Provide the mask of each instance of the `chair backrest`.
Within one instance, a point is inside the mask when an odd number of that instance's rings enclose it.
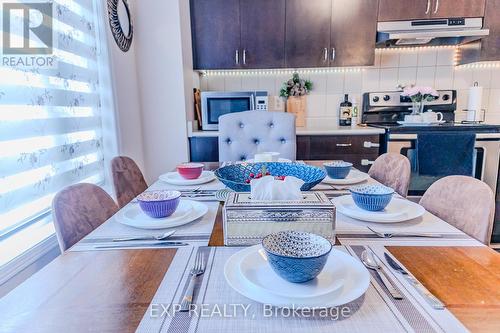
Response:
[[[111,168],[116,198],[119,206],[122,207],[127,204],[139,194],[145,191],[148,187],[141,171],[133,159],[123,156],[117,156],[111,160]]]
[[[71,247],[85,236],[104,222],[117,212],[119,208],[111,197],[103,189],[96,185],[85,183],[82,183],[69,186],[57,193],[53,200],[52,207],[52,212],[57,238],[62,252]]]
[[[371,177],[383,184],[394,189],[399,194],[405,198],[407,195],[410,181],[411,171],[410,162],[407,157],[397,153],[385,153],[378,157],[368,172]]]
[[[246,111],[244,112],[232,113],[224,115],[219,118],[219,161],[239,161],[253,158],[256,153],[261,152],[280,152],[280,157],[295,160],[296,156],[296,142],[295,115],[289,113],[279,112],[253,111]]]
[[[440,179],[431,185],[424,194],[419,203],[428,211],[486,245],[490,243],[491,236],[495,211],[495,201],[493,192],[489,186],[483,182],[472,177],[464,176],[449,176]]]

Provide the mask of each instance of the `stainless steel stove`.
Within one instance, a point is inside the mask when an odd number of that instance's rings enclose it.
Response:
[[[398,121],[404,121],[404,116],[412,112],[412,103],[410,98],[401,96],[401,91],[383,91],[379,92],[369,92],[363,94],[362,122],[366,124],[396,125]],[[456,102],[456,90],[438,90],[439,95],[438,99],[425,104],[424,111],[430,110],[443,113],[444,120],[448,122],[454,122],[455,118]]]
[[[412,171],[409,192],[409,197],[418,200],[432,183],[441,177],[420,175],[418,168],[417,154],[419,133],[430,131],[442,132],[459,131],[474,132],[476,136],[474,159],[474,177],[483,181],[488,184],[496,195],[496,213],[492,238],[493,247],[500,247],[500,174],[499,170],[500,160],[500,125],[455,123],[456,99],[456,90],[439,90],[439,98],[426,104],[424,111],[431,110],[442,113],[447,123],[427,126],[401,126],[396,121],[403,121],[405,115],[412,113],[412,103],[406,97],[402,97],[400,92],[391,91],[379,92],[370,92],[363,94],[362,122],[372,127],[385,128],[385,138],[381,142],[381,152],[395,152],[407,156],[412,166]]]

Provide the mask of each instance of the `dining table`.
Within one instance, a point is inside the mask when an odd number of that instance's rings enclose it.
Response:
[[[176,228],[175,239],[190,244],[182,247],[155,245],[140,245],[120,248],[102,246],[112,243],[112,237],[140,236],[152,231],[140,231],[117,223],[114,216],[0,299],[0,332],[267,332],[286,331],[291,332],[332,332],[339,331],[362,332],[382,331],[387,332],[498,332],[500,327],[500,254],[457,229],[429,212],[414,220],[389,225],[358,221],[337,212],[335,227],[335,248],[359,260],[361,251],[368,248],[378,257],[386,274],[404,296],[403,300],[392,299],[375,272],[370,270],[370,285],[365,294],[341,309],[342,313],[328,313],[325,318],[301,313],[296,318],[294,312],[288,313],[260,304],[237,293],[229,286],[224,277],[224,265],[230,257],[246,247],[224,246],[223,203],[215,199],[203,201],[209,208],[204,216],[189,224]],[[206,272],[195,282],[193,303],[195,311],[175,312],[175,304],[179,303],[189,283],[190,271],[197,255],[202,255],[206,262]],[[445,309],[435,310],[408,282],[405,276],[390,268],[385,259],[385,254],[393,258],[444,304]],[[435,238],[413,237],[378,237],[366,227],[384,230],[435,233]],[[324,192],[331,199],[350,193],[347,187],[337,187],[323,183],[312,189]],[[149,189],[177,189],[180,188],[157,180]],[[217,179],[201,187],[219,189],[225,188]],[[216,162],[205,162],[205,170],[214,170],[222,165]],[[321,166],[326,161],[303,161],[308,165]],[[366,183],[379,183],[370,177]]]

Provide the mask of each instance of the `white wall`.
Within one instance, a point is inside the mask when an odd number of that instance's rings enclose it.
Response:
[[[189,25],[189,18],[188,1],[180,0],[161,1],[155,0],[140,0],[140,6],[136,6],[135,15],[135,39],[136,59],[138,83],[141,99],[141,108],[144,156],[146,169],[146,177],[149,182],[154,181],[160,174],[172,169],[179,163],[188,160],[188,153],[187,130],[186,124],[187,118],[186,109],[191,107],[193,81],[192,74],[192,61],[190,36]]]
[[[337,124],[339,104],[346,93],[361,103],[362,92],[384,90],[396,90],[397,84],[412,84],[433,86],[437,89],[456,89],[458,94],[456,118],[460,120],[464,118],[464,113],[458,111],[467,108],[468,89],[476,80],[483,89],[483,107],[486,111],[486,122],[500,124],[500,68],[468,68],[454,67],[455,48],[422,48],[420,49],[394,50],[376,50],[375,65],[351,71],[338,68],[327,73],[303,74],[302,77],[311,79],[313,83],[313,90],[308,97],[308,125],[320,127]],[[282,83],[292,75],[278,72],[260,74],[246,73],[242,74],[226,73],[222,75],[206,76],[202,77],[200,84],[202,90],[267,90],[270,96],[277,96]],[[270,97],[270,109],[274,106]]]
[[[137,36],[135,36],[129,51],[124,53],[118,48],[110,31],[107,14],[106,1],[103,1],[105,20],[109,53],[114,94],[114,103],[116,111],[116,118],[118,134],[118,153],[133,158],[142,170],[146,172],[143,151],[142,118],[139,90],[137,78],[136,57],[137,44],[136,42]],[[134,29],[137,24],[136,13],[138,1],[134,0],[128,1],[131,10]]]

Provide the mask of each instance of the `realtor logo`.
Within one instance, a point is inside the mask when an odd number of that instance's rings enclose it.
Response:
[[[2,66],[19,67],[52,67],[54,62],[53,51],[54,44],[53,29],[53,5],[52,1],[40,1],[32,0],[29,2],[7,2],[2,1],[2,23],[3,37],[2,54]]]
[[[3,54],[51,54],[53,42],[52,17],[53,4],[50,2],[32,2],[28,3],[3,3]]]

